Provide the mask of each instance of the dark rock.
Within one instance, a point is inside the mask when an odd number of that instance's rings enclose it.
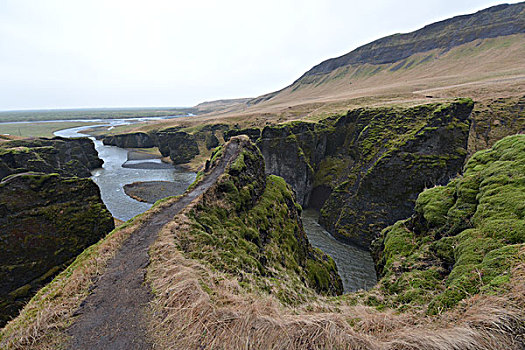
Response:
[[[292,186],[301,204],[321,208],[320,223],[338,239],[368,248],[370,243],[384,227],[410,214],[418,193],[426,187],[444,183],[461,171],[465,159],[469,125],[468,117],[473,107],[471,100],[459,100],[450,104],[430,104],[402,110],[382,108],[369,110],[361,109],[351,111],[345,116],[327,119],[319,123],[294,122],[286,125],[266,127],[258,144],[265,159],[267,172],[281,176]]]
[[[235,136],[242,135],[247,135],[250,139],[252,142],[256,142],[261,136],[261,130],[258,128],[247,128],[243,129],[235,129],[227,130],[224,134],[224,140],[227,141],[231,138]]]
[[[174,164],[182,164],[187,163],[200,153],[195,136],[185,132],[179,131],[177,132],[161,132],[157,133],[158,146],[159,150],[163,156],[169,156]]]
[[[240,146],[239,152],[216,184],[206,191],[189,215],[196,224],[191,234],[202,238],[187,236],[181,238],[180,245],[201,259],[206,259],[211,250],[199,251],[208,245],[199,243],[213,236],[213,251],[209,261],[219,270],[224,269],[238,276],[253,274],[256,280],[260,278],[285,278],[282,276],[295,276],[283,284],[299,283],[304,288],[305,284],[322,294],[335,295],[342,293],[342,283],[337,273],[337,268],[332,259],[319,250],[313,248],[309,242],[301,221],[301,208],[297,205],[291,189],[282,178],[266,174],[263,157],[258,148],[245,136],[237,136],[229,142],[238,142]],[[256,269],[248,262],[256,262]],[[297,293],[296,284],[291,288]],[[213,168],[216,163],[212,161],[210,167]],[[247,240],[253,245],[245,245]],[[285,297],[283,302],[290,302]],[[285,296],[287,293],[276,293]]]
[[[101,200],[99,189],[92,180],[73,177],[63,177],[58,174],[27,173],[8,176],[0,184],[0,327],[17,314],[18,310],[26,303],[37,290],[48,282],[86,248],[99,240],[114,228],[113,218]]]
[[[94,147],[93,142],[87,138],[66,139],[57,137],[58,138],[48,139],[21,140],[6,142],[0,145],[0,179],[12,174],[32,171],[48,173],[57,173],[69,176],[89,177],[91,170],[102,166],[103,161],[98,158],[98,154]]]
[[[205,140],[205,145],[208,150],[209,150],[218,146],[219,146],[219,141],[217,137],[212,133],[210,133],[206,135]]]
[[[123,148],[150,148],[156,146],[155,138],[148,134],[143,132],[137,132],[135,133],[121,134],[106,136],[103,139],[103,145],[111,145]]]

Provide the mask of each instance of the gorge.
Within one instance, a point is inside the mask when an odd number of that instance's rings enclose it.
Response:
[[[525,2],[501,5],[431,24],[411,33],[391,35],[315,65],[286,88],[256,97],[206,102],[185,110],[193,115],[118,126],[118,121],[58,131],[55,138],[0,139],[0,345],[1,349],[269,349],[454,350],[458,349],[519,350],[525,348],[525,17]]]

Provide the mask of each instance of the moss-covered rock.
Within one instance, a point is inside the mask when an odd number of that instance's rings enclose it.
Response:
[[[468,157],[472,156],[475,152],[489,148],[496,142],[506,136],[521,133],[525,133],[525,96],[515,96],[517,97],[500,98],[477,102],[473,110],[471,117],[471,125],[468,144]]]
[[[381,275],[380,286],[386,296],[385,303],[398,308],[428,305],[427,313],[434,314],[455,306],[464,298],[477,294],[504,292],[511,277],[512,268],[525,262],[525,135],[509,136],[496,143],[492,149],[477,152],[465,166],[464,175],[447,185],[429,189],[421,193],[416,202],[415,213],[410,219],[398,222],[384,230],[380,239],[374,243],[378,269]]]
[[[151,135],[147,133],[141,132],[137,132],[133,133],[121,134],[105,136],[102,140],[104,145],[111,145],[123,148],[148,148],[155,147],[156,145],[155,135]]]
[[[39,139],[11,141],[0,144],[0,179],[12,174],[27,172],[57,173],[68,176],[90,177],[91,170],[102,166],[103,161],[98,158],[98,154],[94,147],[93,142],[87,138],[66,139],[57,137],[52,139],[41,138]]]
[[[214,133],[209,133],[205,135],[205,143],[206,149],[210,150],[218,146],[219,146],[219,140],[215,135]]]
[[[469,125],[468,117],[473,107],[472,100],[465,99],[445,104],[430,104],[404,109],[389,108],[359,109],[351,111],[344,116],[327,118],[318,123],[294,122],[278,126],[266,126],[258,143],[265,158],[267,172],[281,176],[292,186],[301,204],[321,209],[320,223],[328,229],[338,239],[367,247],[383,228],[399,219],[410,215],[419,192],[436,184],[444,184],[461,171],[465,159]]]
[[[247,290],[275,294],[285,303],[297,304],[303,301],[314,290],[320,293],[333,295],[342,293],[342,284],[332,259],[310,245],[300,219],[301,208],[296,202],[290,188],[282,178],[265,174],[263,157],[257,147],[245,139],[239,153],[215,185],[205,192],[201,200],[192,210],[189,215],[192,223],[191,233],[178,236],[178,244],[191,258],[203,260],[214,268],[232,274]],[[221,148],[215,153],[215,158],[221,157]],[[217,162],[210,160],[211,167]]]
[[[157,133],[158,146],[159,150],[163,156],[169,156],[174,164],[182,164],[187,163],[192,160],[195,156],[199,154],[199,148],[195,136],[186,132],[181,131],[173,132],[164,132],[166,131]]]
[[[92,180],[73,177],[63,177],[58,174],[25,173],[7,176],[0,184],[0,327],[13,317],[17,312],[38,289],[48,282],[74,258],[86,248],[96,242],[114,228],[113,218],[101,200],[99,189]]]
[[[231,129],[224,132],[224,140],[227,141],[230,139],[235,136],[242,135],[247,135],[250,139],[252,142],[256,142],[261,136],[261,129],[257,128],[248,128],[240,129],[234,128],[236,129]]]

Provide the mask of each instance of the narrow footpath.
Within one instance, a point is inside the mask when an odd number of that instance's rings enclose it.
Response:
[[[215,183],[226,167],[237,155],[239,151],[239,144],[233,140],[225,146],[223,157],[218,164],[212,169],[196,187],[171,205],[165,208],[140,227],[126,240],[117,254],[108,264],[106,271],[96,282],[92,293],[85,300],[75,314],[79,315],[67,332],[71,339],[69,345],[69,349],[126,350],[154,349],[146,335],[146,326],[144,322],[148,304],[152,298],[150,287],[144,283],[147,266],[149,262],[148,249],[155,240],[162,227],[174,218],[178,213]]]

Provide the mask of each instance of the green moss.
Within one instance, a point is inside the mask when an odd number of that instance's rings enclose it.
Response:
[[[331,187],[335,187],[340,179],[344,176],[344,172],[348,167],[348,161],[341,157],[325,157],[320,163],[314,177],[314,187],[322,185],[326,185]]]
[[[511,271],[514,266],[525,263],[525,256],[519,252],[525,248],[525,135],[515,135],[499,141],[492,149],[476,153],[466,165],[464,175],[445,186],[432,188],[420,194],[416,204],[416,215],[411,219],[398,222],[383,232],[381,258],[384,268],[380,284],[386,296],[386,304],[402,308],[408,304],[419,308],[428,303],[427,313],[434,314],[455,306],[466,297],[478,294],[505,293],[505,287],[511,280]]]
[[[325,265],[318,261],[313,260],[308,258],[306,268],[307,266],[307,273],[308,281],[309,285],[316,287],[323,290],[329,290],[330,286],[330,277]]]
[[[334,290],[335,263],[329,258],[318,252],[314,252],[307,242],[305,234],[298,221],[298,208],[289,187],[282,178],[273,175],[267,176],[262,172],[258,175],[253,174],[253,166],[262,163],[261,155],[250,149],[243,149],[217,184],[217,202],[207,202],[196,207],[190,213],[192,224],[191,233],[178,239],[178,245],[192,258],[201,260],[213,268],[230,274],[240,279],[241,284],[251,291],[268,292],[275,293],[283,303],[296,304],[314,296],[313,292],[308,286],[320,292],[327,293]],[[263,187],[260,191],[261,180]],[[309,281],[307,285],[302,281]]]
[[[421,213],[424,218],[430,227],[436,227],[445,224],[447,220],[447,213],[454,203],[455,186],[451,185],[449,186],[439,186],[426,190],[419,195],[415,209],[416,213]]]

